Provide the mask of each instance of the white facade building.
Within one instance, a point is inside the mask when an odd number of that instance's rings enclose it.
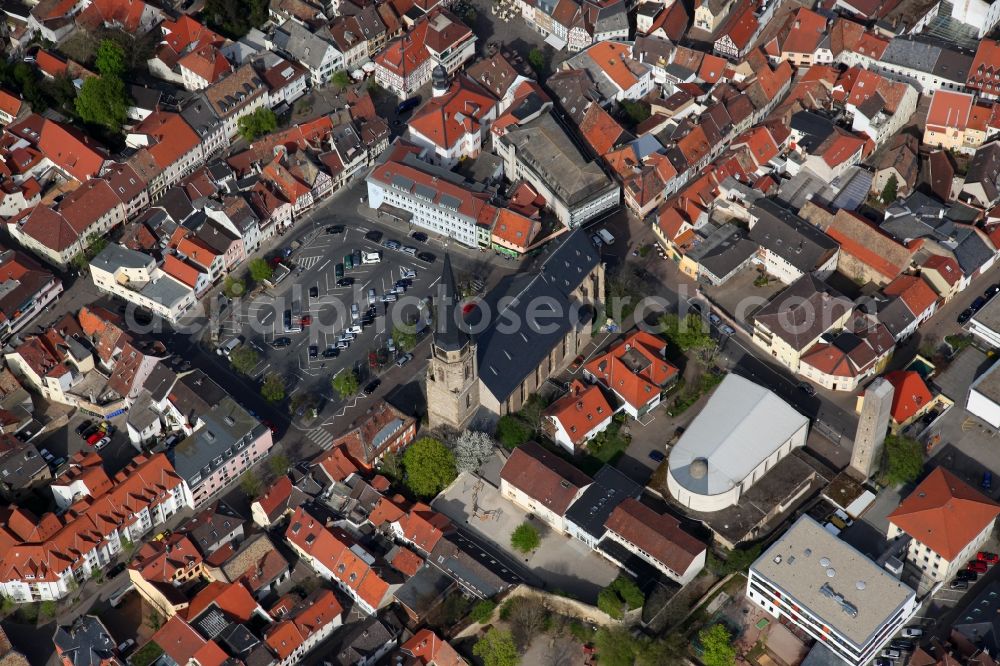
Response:
[[[867,665],[915,613],[918,607],[915,592],[864,555],[830,533],[809,516],[804,515],[763,553],[749,569],[747,595],[749,599],[779,620],[783,618],[818,641],[846,663],[855,666]]]

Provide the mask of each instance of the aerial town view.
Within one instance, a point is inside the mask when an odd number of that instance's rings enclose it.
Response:
[[[1000,661],[1000,98],[1000,0],[0,0],[0,573],[0,666],[997,666]]]

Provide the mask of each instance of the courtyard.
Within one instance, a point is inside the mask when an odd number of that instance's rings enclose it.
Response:
[[[598,593],[618,576],[619,569],[578,540],[555,532],[542,522],[503,498],[497,488],[468,473],[462,473],[450,487],[436,498],[432,505],[434,509],[495,545],[510,557],[532,571],[542,582],[543,590],[560,593],[590,604],[596,603]],[[529,555],[511,548],[510,537],[514,530],[523,522],[528,522],[536,528],[541,536],[541,545]]]

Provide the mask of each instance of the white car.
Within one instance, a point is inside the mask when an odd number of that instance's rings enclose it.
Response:
[[[111,437],[104,437],[95,444],[95,450],[99,450],[103,448],[108,445],[111,441]]]
[[[363,328],[359,325],[353,325],[347,329],[348,332],[355,336],[363,334]]]
[[[396,364],[399,368],[407,364],[413,358],[412,354],[408,353],[403,355],[397,359]]]
[[[905,627],[902,631],[902,636],[906,638],[915,638],[923,636],[923,630],[919,628],[911,627]]]

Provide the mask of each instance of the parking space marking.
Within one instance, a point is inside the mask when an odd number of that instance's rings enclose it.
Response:
[[[320,256],[309,256],[305,257],[301,257],[295,261],[298,267],[307,270],[319,262],[322,257]]]

